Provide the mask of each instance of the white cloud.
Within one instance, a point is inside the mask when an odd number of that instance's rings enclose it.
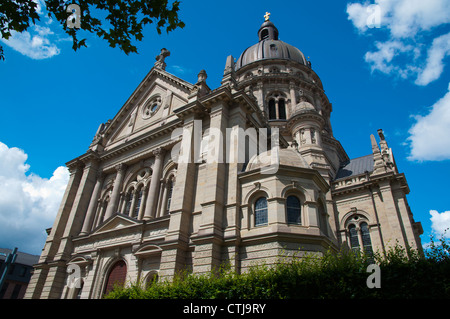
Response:
[[[377,70],[386,74],[399,75],[404,78],[416,77],[416,85],[426,85],[439,78],[444,69],[443,61],[449,54],[449,35],[440,35],[435,37],[434,41],[427,40],[431,31],[440,26],[450,23],[450,0],[374,0],[374,3],[348,3],[347,8],[348,17],[360,33],[365,34],[370,29],[376,30],[370,34],[383,34],[375,32],[379,29],[388,31],[388,38],[383,41],[374,41],[378,51],[367,52],[365,57],[367,62],[371,65],[372,71]],[[421,56],[422,47],[427,53],[427,58]],[[403,58],[394,60],[394,56]],[[412,50],[405,50],[406,47]]]
[[[426,116],[415,115],[416,122],[409,130],[410,135],[407,140],[411,148],[409,160],[427,161],[442,160],[450,159],[450,82],[448,91],[443,98],[437,101],[434,105],[430,107],[430,111]]]
[[[450,238],[450,211],[446,211],[441,213],[435,210],[429,210],[431,217],[430,219],[432,224],[431,227],[433,231],[436,235],[442,235],[445,233],[446,238]]]
[[[46,239],[45,229],[52,226],[68,181],[69,175],[67,168],[58,166],[50,179],[43,178],[32,173],[27,175],[30,166],[26,162],[28,156],[23,150],[13,147],[11,148],[0,142],[0,247],[11,248],[18,247],[20,251],[36,254],[40,254]]]
[[[433,81],[438,79],[442,73],[444,69],[444,58],[450,55],[450,32],[434,39],[431,47],[428,51],[428,55],[427,62],[425,67],[419,74],[416,81],[416,84],[421,85],[426,85]]]
[[[39,60],[50,58],[59,54],[60,50],[54,42],[58,41],[57,37],[55,38],[54,33],[50,28],[38,25],[33,25],[26,31],[20,33],[15,31],[11,31],[11,35],[7,40],[0,37],[0,41],[7,45],[16,51],[32,59]],[[40,17],[41,21],[44,21],[45,25],[49,25],[53,22],[48,16],[45,10],[45,2],[42,0],[32,0],[37,4],[36,11]]]
[[[406,78],[413,72],[417,69],[412,65],[408,65],[401,67],[399,64],[393,63],[394,57],[395,58],[401,54],[408,54],[417,57],[420,53],[414,46],[405,44],[401,41],[393,40],[392,41],[382,42],[376,42],[375,45],[379,51],[371,52],[367,52],[365,55],[365,61],[370,64],[372,72],[377,70],[386,74],[389,74],[394,72],[402,78]]]
[[[365,32],[370,25],[372,18],[376,18],[380,21],[380,26],[388,29],[393,38],[407,38],[414,37],[419,31],[426,31],[443,24],[450,23],[450,2],[446,0],[375,0],[374,3],[365,2],[364,4],[356,3],[349,3],[347,6],[348,17],[361,32]]]
[[[359,3],[351,3],[353,4],[348,4],[347,7],[348,19],[352,21],[355,27],[362,32],[366,31],[368,27],[368,23],[369,16],[368,7]]]
[[[7,40],[0,38],[1,41],[13,49],[26,56],[33,59],[38,60],[50,58],[60,53],[60,49],[53,43],[52,44],[48,36],[54,33],[47,28],[38,26],[32,26],[33,31],[32,32],[34,35],[27,31],[20,33],[13,31],[11,33],[11,37]]]
[[[190,70],[182,66],[176,65],[169,65],[168,68],[170,70],[176,74],[180,74],[181,75],[191,72]]]

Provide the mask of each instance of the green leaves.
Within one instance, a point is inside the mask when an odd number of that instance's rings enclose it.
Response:
[[[1,37],[7,40],[11,35],[11,31],[21,32],[26,31],[30,25],[30,23],[34,23],[39,20],[39,16],[36,10],[38,5],[35,2],[27,0],[18,0],[14,1],[0,1],[0,31]],[[4,60],[4,55],[2,46],[0,46],[0,60]]]
[[[170,5],[168,0],[77,0],[73,1],[61,0],[45,0],[46,8],[49,18],[55,18],[60,24],[62,28],[73,40],[72,47],[75,51],[86,45],[86,38],[78,39],[80,32],[92,33],[108,42],[109,46],[115,48],[116,46],[126,54],[137,53],[137,48],[132,41],[142,41],[144,26],[155,23],[156,29],[159,35],[165,27],[167,32],[186,26],[178,17],[180,1],[175,1]],[[23,32],[40,17],[36,10],[37,6],[35,2],[27,0],[18,0],[14,1],[0,1],[0,30],[2,38],[7,39],[11,36],[11,31]],[[79,5],[81,12],[81,24],[79,29],[67,27],[67,19],[71,13],[66,12],[67,6],[72,3]],[[0,59],[4,59],[2,48],[0,45]]]
[[[133,285],[129,288],[119,288],[108,295],[108,299],[122,298],[139,299],[273,299],[353,299],[376,298],[392,299],[399,298],[450,298],[450,259],[447,242],[443,239],[440,243],[434,243],[425,257],[416,251],[396,245],[390,248],[384,253],[378,253],[373,256],[368,256],[350,251],[333,252],[329,251],[320,256],[311,253],[298,258],[281,258],[276,265],[256,265],[241,275],[229,268],[224,268],[204,275],[186,274],[176,276],[172,282],[158,282],[145,289],[140,285]],[[368,277],[367,266],[375,261],[380,266],[381,278],[381,288],[368,288],[366,281]]]

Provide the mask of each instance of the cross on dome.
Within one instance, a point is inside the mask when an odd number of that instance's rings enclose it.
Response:
[[[268,12],[266,12],[265,16],[264,14],[265,21],[269,21],[269,18],[271,14]]]

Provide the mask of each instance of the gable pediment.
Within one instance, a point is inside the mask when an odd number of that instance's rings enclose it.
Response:
[[[133,219],[126,215],[120,214],[118,214],[113,216],[107,220],[102,224],[95,229],[93,233],[94,234],[111,231],[129,227],[140,224],[142,223],[138,221]]]
[[[130,139],[138,136],[158,127],[170,118],[175,116],[173,110],[187,103],[189,95],[193,85],[163,70],[153,68],[147,75],[113,119],[103,126],[106,126],[98,131],[96,137],[100,142],[105,150],[109,149],[115,146],[119,143],[128,141]]]

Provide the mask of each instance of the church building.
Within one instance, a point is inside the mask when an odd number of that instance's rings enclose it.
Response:
[[[221,85],[213,90],[208,86],[206,71],[199,71],[197,83],[190,83],[164,70],[170,51],[162,49],[154,65],[114,118],[100,125],[87,152],[66,163],[71,174],[65,193],[28,287],[25,298],[101,298],[117,283],[135,283],[150,284],[156,280],[169,280],[178,272],[186,270],[199,274],[211,271],[225,263],[241,274],[259,263],[274,264],[279,258],[348,248],[371,253],[377,251],[382,253],[395,244],[420,250],[421,222],[415,222],[406,197],[409,191],[405,175],[399,171],[382,130],[375,131],[360,148],[369,150],[366,156],[350,159],[338,139],[334,136],[330,119],[332,108],[320,79],[305,56],[298,48],[279,40],[279,31],[266,14],[254,45],[244,50],[237,60],[232,56],[227,56]]]

